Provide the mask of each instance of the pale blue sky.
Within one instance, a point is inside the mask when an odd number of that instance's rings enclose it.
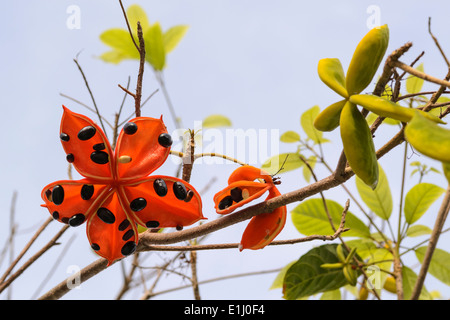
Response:
[[[432,17],[432,29],[441,42],[444,50],[450,54],[448,19],[450,4],[446,1],[433,1],[434,5],[419,1],[295,1],[167,0],[163,1],[123,1],[126,7],[134,3],[140,4],[148,14],[150,22],[160,21],[163,30],[177,24],[188,24],[190,29],[178,47],[169,55],[165,75],[168,89],[178,114],[188,128],[212,113],[224,114],[232,120],[233,128],[250,129],[297,130],[302,134],[299,121],[301,113],[315,105],[324,108],[339,98],[319,80],[316,69],[319,58],[338,57],[346,70],[357,43],[367,33],[368,7],[374,5],[380,8],[380,23],[390,25],[389,53],[410,40],[414,46],[402,59],[409,63],[424,50],[425,71],[442,78],[448,70],[427,31],[428,17]],[[0,29],[2,43],[0,93],[2,104],[3,133],[0,143],[2,150],[0,165],[2,178],[0,208],[4,223],[0,225],[0,246],[8,237],[10,200],[14,189],[19,192],[15,218],[20,230],[26,230],[16,238],[16,253],[27,242],[33,231],[49,216],[41,206],[40,191],[47,183],[66,178],[67,165],[58,135],[63,104],[96,120],[95,115],[59,95],[63,93],[91,105],[91,101],[81,76],[72,60],[81,51],[79,58],[103,115],[112,120],[124,95],[116,84],[125,85],[129,75],[134,89],[138,61],[127,61],[117,66],[105,63],[96,58],[108,49],[99,39],[100,33],[109,28],[125,26],[118,1],[31,0],[6,2],[1,12]],[[200,280],[237,273],[281,267],[321,242],[270,248],[255,252],[233,250],[199,253]],[[204,285],[200,290],[204,299],[281,299],[281,290],[268,291],[275,274]],[[98,258],[91,253],[83,226],[67,231],[61,240],[64,244],[75,233],[76,239],[58,269],[42,291],[46,291],[67,277],[67,267],[74,264],[83,267]],[[121,281],[120,265],[116,264],[101,275],[82,284],[82,289],[67,293],[67,299],[113,299]],[[200,191],[214,175],[218,180],[204,198],[204,214],[211,219],[216,218],[211,197],[222,188],[235,165],[200,165],[194,168],[192,182]],[[12,297],[29,299],[46,271],[60,253],[62,246],[53,249],[14,283]],[[397,210],[400,185],[401,159],[403,151],[403,146],[379,162],[387,171]],[[163,113],[170,133],[175,128],[160,91],[143,110],[143,116],[159,117]],[[239,242],[245,223],[210,236],[208,243]],[[299,172],[282,176],[281,192],[288,192],[306,184]],[[334,142],[325,147],[328,161],[334,166],[341,151],[341,143],[337,133],[325,135]],[[69,16],[65,10],[71,5],[80,6],[80,29],[69,30],[65,24]],[[144,97],[159,88],[148,65],[144,77]],[[54,221],[32,250],[46,242],[62,226]],[[299,237],[288,216],[287,226],[277,238],[286,239]],[[387,127],[378,133],[375,142],[378,147],[396,131]],[[165,299],[192,298],[190,289],[160,297]],[[426,283],[440,289],[446,299],[450,296],[449,289],[430,277]],[[338,189],[325,193],[332,199],[344,202],[345,194]],[[173,175],[175,166],[169,161],[156,173]],[[179,277],[169,277],[160,289],[180,285]],[[444,178],[432,174],[425,180],[445,187]],[[280,144],[280,152],[295,151],[292,145]],[[448,250],[448,234],[437,246]],[[129,98],[126,105],[128,115],[133,109],[133,102]],[[432,222],[424,217],[423,223],[433,227]],[[406,182],[410,188],[417,180],[413,179]],[[346,183],[354,190],[354,179]],[[319,171],[319,177],[325,177],[326,171]],[[428,161],[437,168],[439,163]],[[354,205],[352,212],[359,214]],[[436,87],[426,85],[431,91]]]

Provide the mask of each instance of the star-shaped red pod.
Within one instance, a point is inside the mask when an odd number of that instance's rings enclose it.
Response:
[[[281,195],[276,186],[272,176],[263,170],[249,165],[245,165],[238,168],[230,175],[227,187],[215,194],[214,199],[216,212],[220,214],[227,214],[232,212],[238,208],[260,197],[268,191],[269,194],[266,200]],[[281,231],[285,225],[287,213],[286,206],[282,206],[269,213],[265,213],[255,216],[251,219],[244,232],[239,246],[240,252],[244,249],[261,249],[270,243]]]
[[[138,243],[137,224],[150,228],[161,228],[189,226],[203,218],[201,197],[193,186],[178,178],[166,176],[148,176],[164,163],[169,154],[172,141],[161,118],[137,117],[126,123],[118,136],[116,147],[114,151],[100,127],[88,117],[73,112],[63,106],[64,110],[60,130],[61,143],[67,155],[66,158],[84,178],[80,180],[60,180],[47,185],[42,191],[41,196],[53,218],[74,227],[86,222],[87,234],[92,249],[99,255],[107,259],[109,265],[115,261],[133,253]]]

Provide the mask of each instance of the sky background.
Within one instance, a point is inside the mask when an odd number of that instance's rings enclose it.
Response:
[[[176,110],[186,127],[192,128],[195,123],[212,114],[222,114],[232,119],[233,129],[264,130],[280,134],[288,130],[294,130],[305,136],[300,127],[300,115],[315,104],[323,108],[338,100],[338,96],[321,82],[317,74],[317,62],[323,58],[339,58],[346,70],[358,41],[369,31],[368,24],[372,14],[366,11],[372,5],[379,9],[380,24],[388,24],[390,31],[389,53],[411,40],[414,45],[401,60],[409,64],[424,50],[423,62],[427,73],[442,79],[447,72],[447,67],[428,33],[428,17],[432,17],[432,29],[446,52],[450,53],[448,18],[450,3],[446,1],[316,1],[312,2],[251,0],[124,1],[125,7],[138,2],[145,10],[151,23],[159,21],[164,30],[178,24],[188,24],[190,28],[178,47],[168,55],[167,67],[164,73],[167,87]],[[47,209],[41,208],[40,191],[50,182],[67,178],[67,161],[58,136],[63,104],[76,112],[85,114],[96,120],[96,116],[81,106],[61,96],[61,92],[92,106],[91,101],[83,80],[73,60],[76,56],[85,73],[102,114],[111,121],[123,98],[123,93],[117,85],[125,85],[129,76],[134,90],[138,61],[126,61],[118,65],[107,64],[97,57],[109,49],[98,38],[102,32],[113,27],[126,28],[118,1],[31,0],[27,1],[10,1],[4,4],[0,14],[1,64],[0,90],[2,123],[0,170],[2,181],[0,203],[0,247],[9,237],[9,215],[12,193],[18,191],[15,219],[19,233],[14,242],[15,252],[19,252],[34,232],[48,217]],[[229,250],[198,252],[199,280],[246,272],[279,268],[294,260],[321,242],[271,247],[256,251]],[[68,241],[73,237],[74,241],[57,268],[43,286],[39,295],[44,293],[70,275],[71,265],[82,268],[98,258],[91,251],[83,227],[69,229],[60,240],[62,245],[51,249],[13,284],[11,297],[17,299],[31,299]],[[281,290],[268,290],[276,273],[205,284],[199,288],[203,299],[282,299]],[[212,198],[215,193],[225,187],[228,176],[238,166],[228,163],[220,165],[201,164],[194,167],[191,183],[200,191],[216,176],[216,181],[203,196],[204,215],[210,219],[216,218]],[[113,299],[122,283],[122,270],[119,263],[82,284],[80,289],[69,292],[63,299]],[[381,159],[380,163],[387,173],[394,201],[394,222],[398,212],[403,146]],[[143,109],[143,116],[158,117],[163,114],[169,133],[175,129],[162,93],[158,92]],[[207,243],[238,242],[247,222],[219,231],[208,238]],[[324,146],[327,161],[334,167],[342,149],[339,135],[335,132],[324,135],[333,142]],[[306,185],[301,171],[283,174],[279,191],[288,192]],[[53,221],[27,255],[26,259],[52,237],[63,225]],[[150,69],[146,64],[143,93],[145,98],[159,87]],[[80,9],[80,29],[69,29],[66,23],[70,16],[66,8],[76,4]],[[384,125],[377,133],[374,144],[379,147],[398,130]],[[443,298],[450,298],[450,289],[429,275],[426,281],[427,288],[440,290]],[[167,276],[161,281],[157,291],[187,283],[177,276]],[[297,238],[301,236],[293,226],[289,215],[285,228],[277,239]],[[163,299],[192,299],[192,289],[186,289],[157,297]],[[340,188],[324,192],[328,198],[344,203],[347,196]],[[155,174],[173,175],[177,166],[170,158]],[[438,207],[434,206],[419,222],[431,227]],[[424,181],[447,187],[442,175],[430,174]],[[295,146],[280,143],[279,150],[269,150],[272,155],[295,150]],[[440,169],[440,164],[409,152],[410,161],[421,160]],[[166,257],[164,253],[153,253],[145,262],[147,266]],[[437,247],[448,250],[449,236],[444,234]],[[124,114],[131,114],[135,104],[128,98]],[[406,180],[406,191],[418,181],[416,176]],[[327,176],[328,172],[317,166],[319,179]],[[136,290],[125,298],[138,298],[142,291]],[[412,256],[410,265],[418,272],[417,260]],[[254,165],[260,166],[266,159],[260,156]],[[354,205],[350,211],[364,219]],[[424,84],[424,90],[435,90],[435,86]],[[353,177],[346,185],[355,190]],[[0,275],[5,270],[7,262],[0,264]],[[288,211],[298,205],[290,204]],[[408,167],[407,178],[413,168]],[[0,297],[5,299],[6,291]]]

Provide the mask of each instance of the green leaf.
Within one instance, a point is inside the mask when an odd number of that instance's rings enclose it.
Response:
[[[446,162],[442,162],[442,166],[444,175],[446,178],[449,185],[450,183],[450,163]]]
[[[341,300],[341,293],[339,289],[334,289],[336,290],[327,291],[323,293],[320,299],[321,300]]]
[[[347,89],[346,91],[345,86],[345,77],[341,62],[335,58],[327,58],[319,60],[318,69],[319,78],[330,88],[340,95],[346,98],[348,97]]]
[[[409,76],[406,80],[406,91],[409,93],[417,93],[421,91],[424,81],[423,79],[413,76]],[[417,70],[422,72],[424,71],[424,67],[422,62],[416,69]]]
[[[287,143],[292,143],[301,141],[300,140],[300,136],[297,132],[293,131],[288,131],[284,133],[280,136],[280,141]]]
[[[405,203],[404,210],[406,221],[409,224],[416,222],[441,195],[444,191],[444,189],[440,187],[433,184],[427,183],[420,183],[411,188],[408,192],[405,197]]]
[[[369,187],[359,178],[357,176],[355,180],[357,189],[361,197],[365,204],[369,207],[371,211],[384,220],[388,220],[392,212],[393,204],[392,197],[389,185],[388,180],[385,173],[380,164],[378,164],[379,170],[379,178],[377,186],[373,191],[371,187]]]
[[[295,207],[291,212],[292,221],[294,225],[301,234],[308,235],[313,235],[317,234],[322,235],[332,235],[334,232],[330,224],[322,199],[316,199],[309,199],[304,201]],[[350,230],[341,234],[344,237],[356,236],[357,237],[370,237],[370,230],[362,221],[350,212],[347,211],[345,227],[351,228]],[[340,223],[343,210],[343,207],[338,203],[332,200],[326,200],[327,209],[332,219],[334,227],[337,229]]]
[[[428,272],[436,278],[446,284],[450,286],[450,253],[438,248],[436,248],[433,254],[430,264]],[[415,250],[416,256],[421,263],[423,262],[427,248],[426,245]]]
[[[356,248],[357,252],[357,253],[362,259],[366,259],[373,255],[377,247],[371,239],[365,238],[361,238],[357,239],[346,241],[346,244],[351,248]]]
[[[164,44],[165,52],[168,53],[175,49],[175,48],[184,36],[187,31],[190,27],[186,25],[178,25],[168,29],[163,35],[163,40]]]
[[[125,59],[129,59],[129,56],[125,55],[122,53],[116,50],[114,50],[106,52],[99,56],[99,58],[106,62],[117,64],[121,62],[121,61]]]
[[[284,153],[272,157],[263,163],[262,168],[271,174],[276,174],[280,169],[283,165],[283,170],[278,173],[283,173],[297,169],[304,165],[304,163],[301,159],[297,153]]]
[[[319,267],[325,263],[335,263],[339,262],[336,252],[337,244],[327,244],[312,249],[305,254],[287,270],[284,280],[283,291],[285,299],[292,300],[297,299],[319,293],[337,289],[347,284],[347,281],[343,274],[342,269],[327,269]]]
[[[203,120],[202,126],[205,128],[209,128],[226,127],[230,127],[232,124],[231,120],[227,117],[222,115],[216,114],[215,115],[211,115],[207,117]]]
[[[134,45],[130,35],[128,31],[124,29],[114,28],[104,31],[100,36],[100,40],[105,44],[118,51],[121,55],[130,59],[139,59],[139,53]]]
[[[319,144],[330,141],[327,139],[323,138],[323,133],[315,128],[313,123],[316,117],[320,112],[320,110],[319,106],[313,106],[313,107],[304,112],[301,116],[301,125],[304,131],[307,135],[314,143]]]
[[[126,11],[128,21],[132,30],[134,35],[136,36],[137,34],[137,22],[139,21],[144,32],[149,26],[149,22],[146,13],[143,9],[143,8],[136,4],[133,4],[128,7]]]
[[[405,301],[406,300],[410,300],[415,284],[417,280],[417,276],[415,272],[411,269],[405,266],[402,266],[403,291]],[[432,299],[431,295],[430,294],[424,286],[421,293],[419,297],[420,300],[428,300]]]
[[[370,266],[366,270],[366,274],[368,275],[368,279],[369,283],[365,283],[368,285],[370,283],[380,296],[381,293],[381,288],[383,288],[385,282],[388,275],[386,272],[380,272],[380,270],[390,270],[392,266],[393,262],[393,257],[392,253],[388,250],[384,248],[375,248],[371,252],[366,264]]]
[[[296,261],[292,261],[282,268],[280,272],[278,273],[271,286],[269,289],[269,290],[281,288],[283,287],[284,278],[287,271]]]
[[[162,31],[160,26],[158,22],[157,22],[146,30],[144,34],[144,39],[146,54],[146,59],[150,64],[156,71],[162,71],[165,65],[165,51],[164,47]]]
[[[417,236],[427,235],[431,234],[432,230],[427,226],[423,225],[414,225],[410,227],[409,227],[406,232],[407,236],[412,237],[419,237]]]

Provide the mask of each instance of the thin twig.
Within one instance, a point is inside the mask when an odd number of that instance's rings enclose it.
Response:
[[[431,31],[431,17],[429,17],[428,22],[428,31],[435,43],[437,47],[444,59],[448,67],[450,68],[450,63],[442,49],[437,39],[433,34]]]
[[[138,23],[137,21],[137,32],[139,43],[139,49],[138,49],[140,57],[138,77],[137,80],[135,99],[135,111],[136,117],[140,117],[141,115],[141,106],[142,88],[143,76],[144,72],[145,58],[146,53],[145,51],[145,47],[142,28],[139,21]]]
[[[444,223],[449,211],[450,201],[450,186],[448,186],[445,195],[440,208],[438,212],[434,227],[425,254],[424,259],[415,284],[411,297],[411,300],[417,300],[421,294],[423,286],[431,261],[433,255],[440,235],[441,234]]]
[[[100,123],[105,134],[106,136],[107,134],[104,124],[103,123],[102,117],[97,106],[95,99],[89,85],[86,77],[83,70],[80,65],[78,61],[78,54],[77,57],[73,59],[73,60],[77,66],[84,80],[86,86],[91,98],[94,105],[95,110],[99,118]]]
[[[140,51],[139,47],[136,42],[134,38],[133,34],[128,21],[127,15],[121,0],[119,0],[119,3],[121,7],[126,23],[128,30],[130,34],[132,40],[137,50]]]

